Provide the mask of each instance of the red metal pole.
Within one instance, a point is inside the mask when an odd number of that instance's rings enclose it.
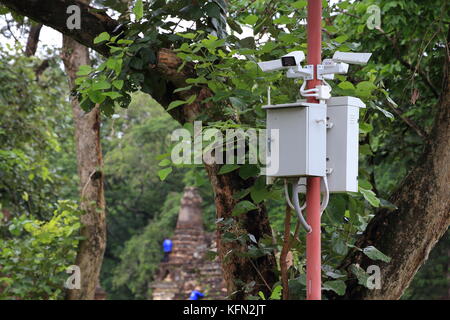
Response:
[[[313,230],[307,236],[306,240],[307,270],[307,300],[321,300],[321,232],[320,227],[321,223],[320,210],[320,177],[309,177],[307,180],[307,191],[306,195],[307,211],[307,221]],[[317,79],[317,65],[321,63],[321,31],[322,9],[322,0],[308,0],[307,31],[307,63],[314,66],[314,79],[307,82],[307,88],[309,89],[321,84],[321,81]],[[319,101],[312,97],[308,97],[308,102],[318,103]]]

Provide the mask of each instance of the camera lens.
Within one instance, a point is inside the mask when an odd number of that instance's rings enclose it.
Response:
[[[288,57],[283,57],[281,58],[282,62],[282,66],[287,67],[291,66],[295,66],[296,64],[295,57],[291,56],[286,56]]]

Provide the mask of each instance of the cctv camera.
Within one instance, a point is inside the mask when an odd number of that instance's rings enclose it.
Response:
[[[269,72],[283,69],[290,68],[296,66],[300,66],[301,62],[305,59],[305,54],[301,51],[294,51],[292,52],[287,54],[283,56],[279,59],[263,62],[259,62],[258,65],[264,72]]]
[[[336,51],[333,56],[332,60],[336,62],[341,62],[350,64],[354,64],[363,65],[367,63],[371,56],[371,53],[362,53],[342,52]]]
[[[305,59],[305,56],[303,52],[301,51],[294,51],[285,55],[281,58],[282,64],[284,67],[299,66],[301,62]]]

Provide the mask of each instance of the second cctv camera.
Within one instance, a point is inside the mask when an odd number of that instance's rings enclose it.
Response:
[[[362,53],[344,52],[336,51],[333,56],[332,60],[336,62],[341,62],[351,64],[363,65],[367,63],[371,56],[371,53]]]
[[[259,62],[258,65],[262,70],[262,71],[267,72],[275,71],[288,68],[295,66],[299,66],[301,62],[305,59],[305,54],[301,51],[293,51],[281,57],[281,59],[271,60],[272,61]]]

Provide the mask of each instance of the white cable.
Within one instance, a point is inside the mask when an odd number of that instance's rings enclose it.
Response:
[[[293,184],[293,203],[299,220],[302,225],[308,233],[312,231],[312,229],[307,223],[304,218],[302,214],[302,208],[304,207],[300,207],[298,194],[299,192],[298,188],[300,187],[300,184],[296,183],[298,184]]]
[[[292,203],[289,196],[288,187],[287,179],[284,179],[284,188],[286,201],[290,207],[294,210],[295,210],[295,208]],[[306,207],[306,201],[300,209],[303,211]],[[298,185],[303,185],[301,184],[300,183],[301,177],[298,181]]]
[[[319,89],[315,88],[305,90],[306,82],[306,80],[305,80],[302,85],[300,89],[300,94],[305,97],[316,97]]]
[[[329,84],[325,79],[322,79],[322,83],[324,83],[328,88],[329,86],[331,92],[332,88]]]
[[[321,212],[321,216],[322,215],[328,205],[329,201],[329,188],[327,180],[327,176],[326,174],[323,178],[322,176],[322,180],[324,184],[325,189],[325,193],[324,198],[322,202],[320,208]]]
[[[289,194],[288,188],[287,179],[284,179],[284,188],[286,201],[289,206],[294,210],[295,210],[295,209],[290,199]]]

